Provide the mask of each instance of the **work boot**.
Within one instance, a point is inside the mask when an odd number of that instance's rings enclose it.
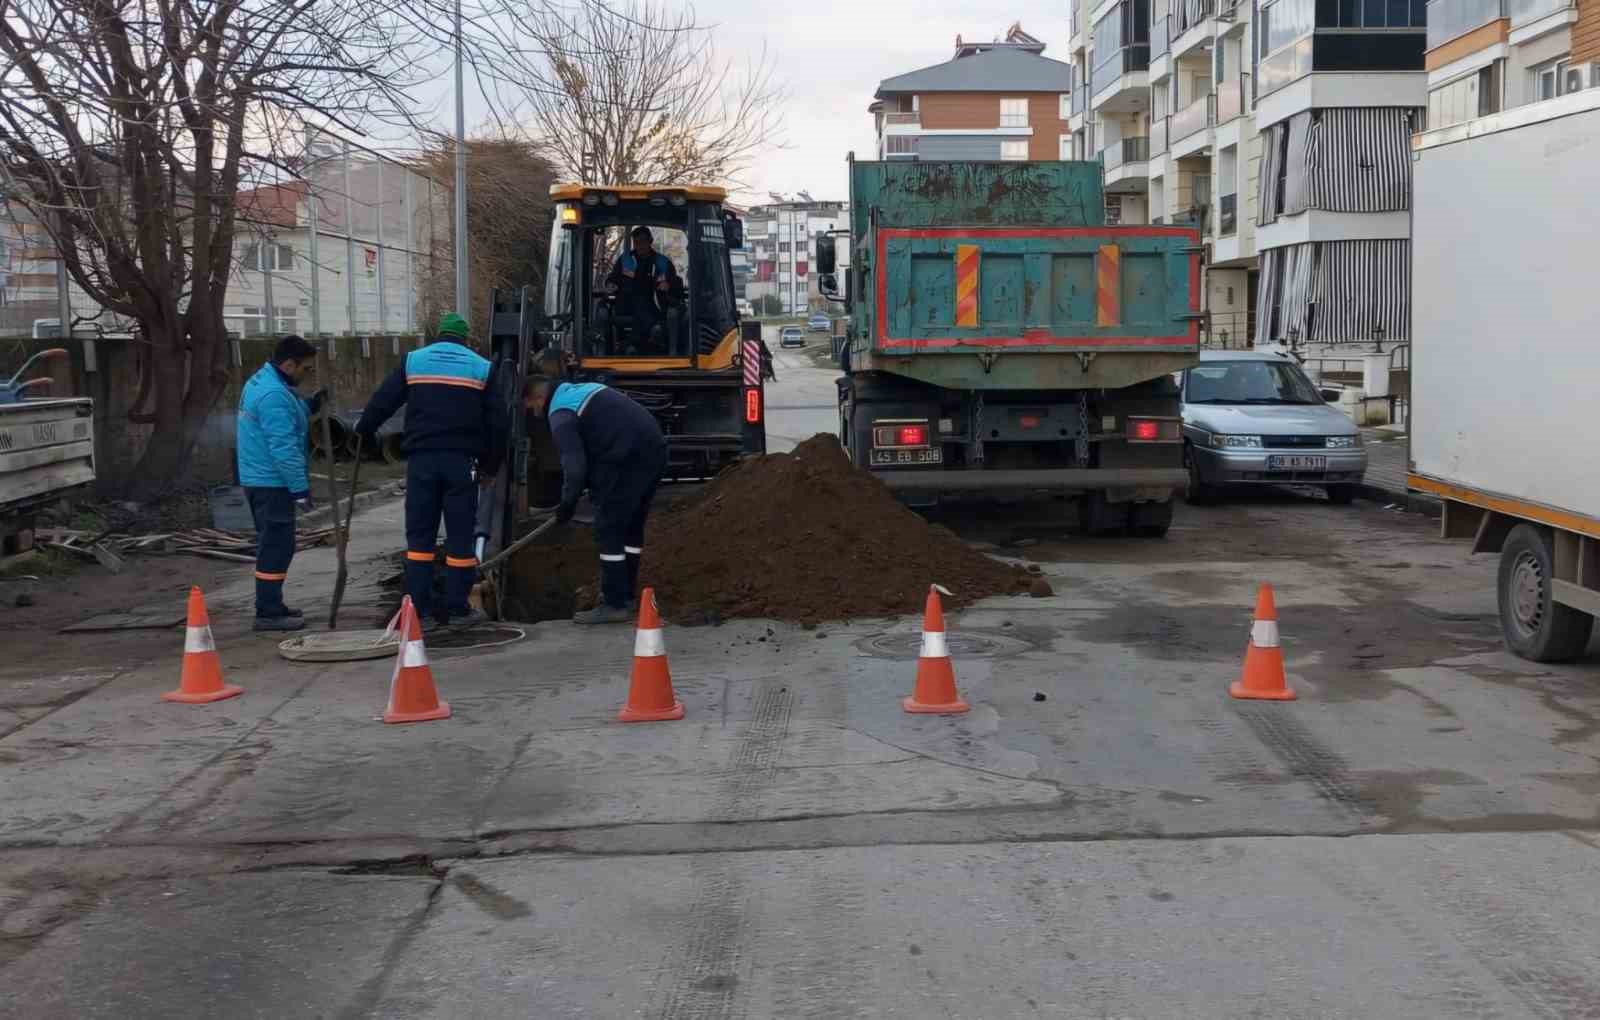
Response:
[[[305,626],[303,616],[284,615],[269,617],[256,616],[253,630],[257,632],[286,632],[302,630]]]
[[[487,614],[480,609],[470,608],[464,612],[451,614],[448,626],[454,629],[466,629],[482,625],[489,622]]]
[[[303,611],[297,608],[285,606],[283,615],[292,618],[303,618],[304,614]]]
[[[577,624],[588,625],[622,623],[628,622],[634,617],[626,607],[615,607],[603,603],[593,609],[587,611],[575,613],[572,621]]]

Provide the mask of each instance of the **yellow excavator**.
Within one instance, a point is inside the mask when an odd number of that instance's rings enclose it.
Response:
[[[519,512],[531,505],[553,505],[559,493],[560,463],[543,422],[524,415],[521,396],[528,374],[538,372],[575,381],[597,381],[620,390],[654,413],[669,442],[668,480],[709,478],[740,457],[766,452],[765,409],[760,322],[739,317],[729,252],[743,247],[743,223],[726,205],[727,194],[721,187],[561,184],[550,188],[555,207],[542,302],[529,287],[494,294],[491,359],[519,441],[481,511],[479,530],[487,552],[502,546]],[[637,227],[649,228],[655,252],[671,260],[673,278],[641,307],[639,296],[618,292],[615,285]]]

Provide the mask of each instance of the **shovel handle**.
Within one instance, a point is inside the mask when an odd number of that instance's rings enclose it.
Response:
[[[478,570],[480,575],[486,574],[489,569],[497,565],[511,555],[525,547],[550,530],[558,523],[556,517],[551,517],[542,523],[532,531],[505,548],[494,556],[480,563]]]

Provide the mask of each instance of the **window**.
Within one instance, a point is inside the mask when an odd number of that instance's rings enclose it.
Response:
[[[1028,147],[1029,143],[1025,140],[1019,141],[1002,141],[1001,146],[1001,160],[1006,161],[1026,161],[1029,157]]]
[[[1577,89],[1569,88],[1574,76],[1568,73],[1571,69],[1569,60],[1564,58],[1533,69],[1530,73],[1533,77],[1533,93],[1536,100],[1547,100]],[[1578,88],[1582,87],[1580,74],[1577,83]]]
[[[1000,127],[1028,127],[1028,98],[1002,98],[1000,102]]]
[[[292,306],[276,306],[276,325],[269,329],[266,317],[266,308],[259,306],[243,306],[240,310],[242,334],[246,336],[259,336],[271,333],[284,334],[297,332],[297,309]]]
[[[1064,134],[1059,137],[1059,160],[1066,161],[1073,159],[1073,139],[1071,135]]]
[[[887,137],[886,155],[915,156],[918,152],[918,136],[910,135],[892,135]]]
[[[1064,121],[1070,119],[1071,113],[1071,93],[1061,93],[1059,96],[1059,119]]]
[[[251,244],[245,248],[242,265],[246,270],[287,272],[293,269],[293,251],[290,246],[270,244]]]

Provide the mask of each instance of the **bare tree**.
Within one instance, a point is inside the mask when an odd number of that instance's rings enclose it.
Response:
[[[548,194],[556,171],[539,146],[523,138],[504,134],[468,139],[468,247],[472,265],[472,309],[458,309],[477,328],[488,322],[490,291],[496,288],[542,287],[551,232],[552,202]],[[451,231],[442,231],[434,240],[440,251],[435,271],[423,279],[418,295],[423,325],[430,328],[442,311],[455,308]],[[423,153],[419,167],[422,173],[445,183],[453,203],[454,140],[439,139]]]
[[[763,150],[777,144],[782,91],[764,52],[741,65],[717,55],[713,29],[696,23],[693,8],[637,0],[611,4],[595,0],[582,0],[571,6],[548,6],[538,2],[525,4],[516,18],[532,41],[524,45],[518,66],[531,119],[563,172],[574,178],[620,183],[736,182]]]
[[[358,129],[407,119],[407,89],[440,39],[429,27],[427,6],[361,0],[0,0],[0,187],[45,226],[75,282],[105,309],[138,322],[146,409],[137,419],[154,427],[139,464],[130,474],[132,495],[154,495],[185,474],[195,441],[227,382],[227,360],[223,310],[241,218],[237,197],[257,183],[293,174],[310,124]]]

